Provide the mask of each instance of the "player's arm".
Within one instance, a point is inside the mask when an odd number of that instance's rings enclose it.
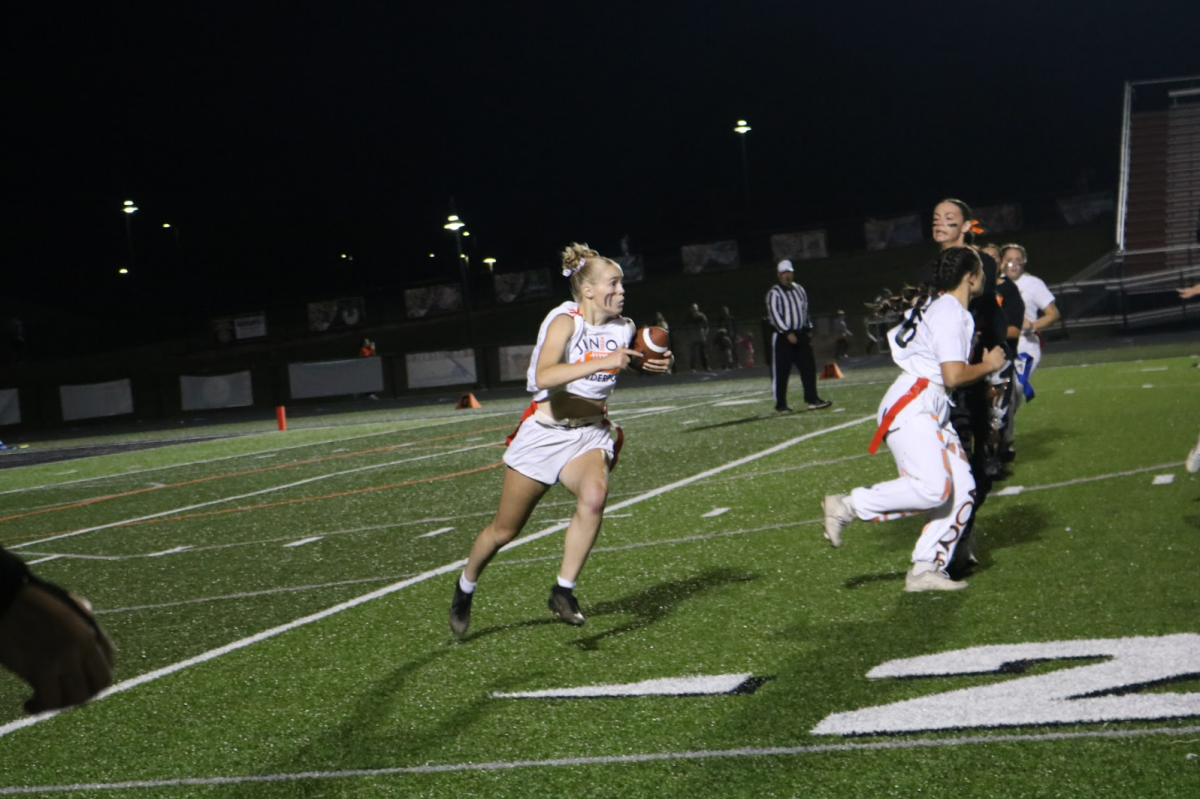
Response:
[[[636,351],[626,348],[618,348],[606,356],[578,363],[566,363],[566,346],[574,330],[574,321],[564,314],[556,317],[549,326],[539,355],[536,373],[536,382],[539,390],[553,389],[598,372],[626,368],[633,357],[642,357]]]
[[[943,383],[947,389],[954,389],[969,385],[1004,367],[1006,360],[1005,354],[1002,347],[994,347],[984,352],[981,362],[977,364],[968,364],[962,361],[947,361],[940,364]]]
[[[1060,314],[1055,302],[1051,301],[1043,310],[1043,314],[1039,318],[1028,325],[1028,329],[1036,331],[1044,329],[1057,322],[1060,318]]]
[[[1200,282],[1189,287],[1181,288],[1177,290],[1180,298],[1185,299],[1191,298],[1200,295]]]

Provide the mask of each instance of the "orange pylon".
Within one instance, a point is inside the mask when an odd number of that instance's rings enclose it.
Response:
[[[466,392],[461,397],[455,409],[478,409],[482,407],[481,404],[471,392]]]
[[[844,378],[844,375],[841,371],[836,362],[827,362],[818,378],[821,379],[837,379]]]

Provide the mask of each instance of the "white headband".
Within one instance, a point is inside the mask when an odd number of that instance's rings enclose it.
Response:
[[[568,267],[564,267],[563,272],[563,276],[570,277],[580,270],[586,264],[586,257],[581,257],[578,263],[574,268]]]

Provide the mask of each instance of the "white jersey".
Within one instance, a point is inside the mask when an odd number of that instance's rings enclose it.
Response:
[[[904,314],[902,322],[887,333],[894,362],[907,374],[944,386],[940,364],[947,362],[968,362],[974,333],[974,321],[965,307],[953,295],[943,294],[938,298],[911,309]]]
[[[1043,280],[1025,272],[1015,282],[1025,305],[1025,319],[1031,322],[1036,321],[1041,313],[1051,304],[1055,302],[1055,298]],[[1023,338],[1032,342],[1037,342],[1036,332],[1026,329],[1022,334]]]
[[[549,326],[556,317],[566,314],[574,321],[574,332],[568,339],[563,356],[564,363],[579,363],[606,356],[618,348],[629,348],[634,334],[633,322],[625,317],[615,317],[600,325],[591,325],[585,321],[576,302],[568,301],[552,310],[545,318],[540,329],[527,374],[527,390],[534,395],[534,401],[540,402],[556,392],[563,391],[573,395],[589,399],[607,399],[615,388],[619,370],[608,370],[592,374],[551,390],[538,388],[536,376],[538,362]]]

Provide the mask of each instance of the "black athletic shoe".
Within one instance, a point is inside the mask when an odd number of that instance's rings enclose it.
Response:
[[[787,406],[777,407],[775,409],[775,413],[787,413],[794,412],[794,408]]]
[[[586,619],[580,611],[578,602],[571,589],[564,588],[556,584],[551,591],[548,603],[548,607],[551,612],[557,614],[563,621],[574,626],[582,626]]]
[[[829,400],[819,399],[815,402],[809,403],[807,405],[808,410],[817,410],[830,407],[833,403]]]
[[[473,593],[469,594],[462,590],[456,579],[454,594],[449,613],[449,623],[452,630],[458,637],[463,637],[469,626]]]

